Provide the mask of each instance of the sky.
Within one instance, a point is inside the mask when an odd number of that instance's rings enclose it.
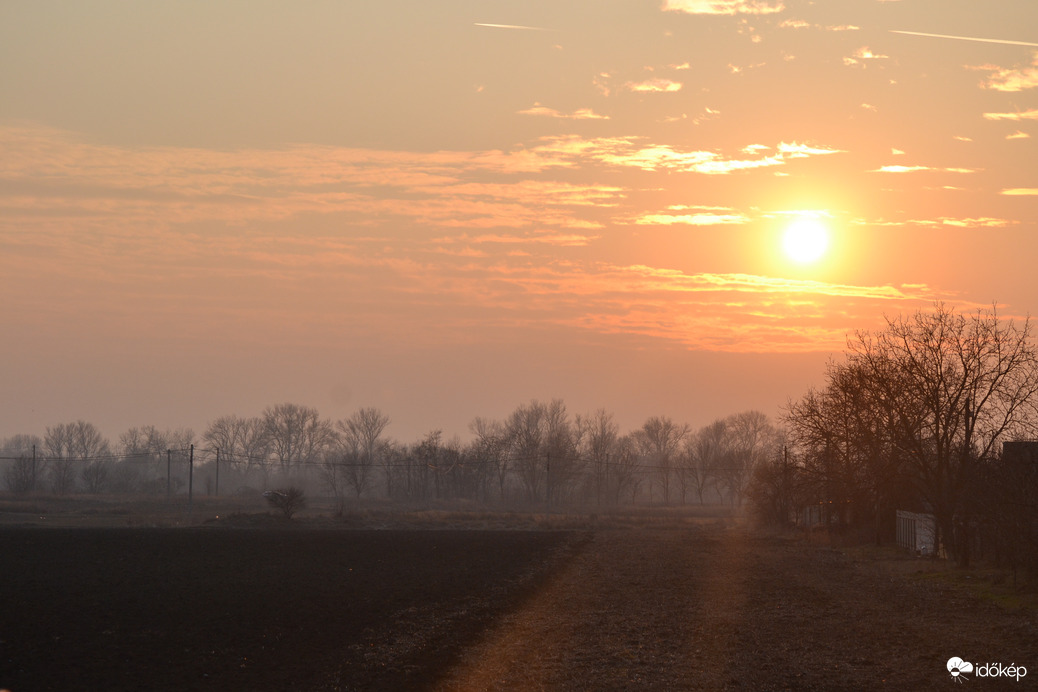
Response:
[[[465,439],[473,417],[503,418],[520,403],[562,397],[573,414],[607,408],[626,431],[659,414],[696,426],[751,408],[774,416],[822,379],[855,330],[881,329],[886,318],[946,303],[966,312],[995,305],[1004,317],[1024,319],[1038,309],[1038,150],[1038,4],[1030,0],[495,0],[266,2],[219,0],[148,3],[107,0],[4,0],[0,16],[0,438],[83,418],[114,440],[130,426],[190,427],[200,434],[219,415],[253,416],[282,401],[312,406],[336,421],[364,406],[377,406],[393,420],[386,433],[407,443],[436,428]],[[814,260],[795,259],[784,246],[787,231],[808,224],[827,243]]]

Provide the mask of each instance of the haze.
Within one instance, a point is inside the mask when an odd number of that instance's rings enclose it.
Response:
[[[268,405],[291,400],[337,420],[364,406],[378,407],[393,419],[387,433],[409,441],[434,428],[464,435],[474,416],[501,418],[523,401],[562,398],[574,413],[606,407],[627,430],[660,413],[696,427],[738,410],[758,409],[770,415],[822,379],[824,365],[854,330],[881,327],[884,316],[930,308],[938,300],[965,311],[995,305],[1004,317],[1026,317],[1038,303],[1034,271],[1038,209],[1038,5],[1030,0],[847,0],[840,2],[709,0],[259,4],[227,1],[147,3],[8,1],[0,5],[0,226],[0,438],[76,419],[90,420],[113,439],[130,426],[191,427],[197,432],[220,415],[256,416]],[[804,217],[821,221],[829,234],[826,253],[812,262],[794,262],[782,251],[785,228]]]

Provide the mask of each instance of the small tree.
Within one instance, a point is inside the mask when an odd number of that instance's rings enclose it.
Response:
[[[295,512],[306,507],[306,503],[304,493],[301,489],[294,487],[266,491],[263,495],[271,506],[280,511],[286,520],[290,520]]]

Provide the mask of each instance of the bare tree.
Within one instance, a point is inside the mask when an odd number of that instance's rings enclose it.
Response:
[[[477,417],[470,424],[470,430],[475,436],[472,446],[472,452],[478,461],[484,468],[483,478],[486,484],[496,481],[498,501],[504,502],[506,492],[506,482],[509,472],[509,465],[506,458],[508,443],[507,432],[503,423],[499,421]],[[485,498],[489,499],[489,486],[484,491]]]
[[[27,493],[36,491],[45,471],[45,462],[42,458],[43,444],[43,439],[35,435],[17,434],[5,440],[0,447],[0,456],[12,458],[11,465],[5,470],[4,477],[5,485],[9,491],[16,493]]]
[[[729,439],[726,458],[719,474],[719,478],[728,491],[733,505],[741,506],[743,496],[757,464],[774,452],[777,442],[777,432],[764,413],[757,411],[747,411],[729,417],[726,421],[726,429]]]
[[[516,476],[526,493],[526,499],[530,502],[534,502],[546,496],[543,491],[546,479],[544,450],[545,430],[545,405],[533,400],[529,405],[520,405],[510,415],[505,423],[509,451]]]
[[[595,413],[585,417],[577,416],[576,421],[579,444],[579,454],[585,461],[589,472],[588,477],[589,489],[597,505],[601,505],[609,490],[610,475],[618,459],[619,427],[612,414],[603,409],[598,409]]]
[[[610,465],[611,470],[610,477],[611,490],[614,494],[614,502],[619,505],[623,498],[630,494],[631,500],[633,502],[644,479],[638,451],[638,445],[632,434],[622,436],[618,441],[616,454],[614,460]]]
[[[122,491],[141,490],[156,490],[165,484],[165,473],[158,470],[164,468],[168,450],[186,451],[194,442],[194,434],[191,429],[185,428],[161,430],[151,425],[130,428],[119,437],[119,449],[124,458],[113,470],[114,484]]]
[[[704,493],[711,485],[715,484],[727,459],[729,443],[727,425],[724,420],[718,420],[686,437],[682,457],[683,469],[691,488],[695,491],[701,505],[704,504]]]
[[[210,449],[219,449],[222,458],[227,460],[232,467],[246,474],[255,469],[266,470],[269,451],[269,444],[267,426],[264,418],[257,417],[241,418],[234,415],[226,415],[218,418],[211,422],[202,436],[203,441]]]
[[[577,441],[574,427],[570,420],[566,407],[561,399],[554,399],[544,407],[544,451],[546,458],[546,496],[548,504],[558,504],[566,501],[570,490],[582,471],[583,462],[577,454]]]
[[[1030,319],[1021,322],[1000,320],[996,310],[980,310],[967,317],[939,303],[934,311],[888,320],[887,329],[876,334],[859,333],[850,344],[849,364],[859,368],[871,387],[879,389],[881,400],[887,403],[894,431],[892,443],[904,456],[905,462],[934,515],[941,538],[961,564],[968,566],[971,524],[967,499],[969,480],[975,476],[978,460],[993,457],[998,443],[1010,436],[1034,434],[1038,389],[1038,353],[1032,343]]]
[[[363,473],[354,473],[353,478],[357,481],[361,481],[363,475],[363,482],[353,483],[359,497],[362,486],[366,487],[366,473],[374,466],[381,465],[383,469],[387,496],[392,496],[392,469],[387,451],[386,441],[381,436],[390,422],[389,418],[378,409],[373,407],[367,407],[358,410],[348,418],[338,422],[337,426],[342,435],[343,441],[354,461],[350,463],[360,464],[357,470],[364,469]]]
[[[797,513],[806,501],[803,492],[803,467],[788,453],[788,447],[784,446],[780,452],[756,465],[747,492],[755,515],[761,523],[774,526],[788,526],[796,524]]]
[[[335,433],[331,422],[321,419],[317,409],[289,403],[285,403],[266,408],[263,414],[265,434],[269,451],[277,461],[279,469],[285,475],[295,467],[318,462],[327,450],[335,441]]]
[[[850,339],[846,361],[829,367],[826,387],[791,406],[789,420],[793,439],[799,447],[808,479],[822,485],[833,500],[852,495],[877,512],[899,495],[897,485],[914,492],[917,508],[933,513],[941,542],[962,565],[969,564],[971,536],[976,521],[970,486],[978,476],[978,465],[995,457],[996,445],[1008,438],[1034,435],[1038,400],[1038,353],[1031,341],[1030,322],[1002,321],[994,309],[963,315],[938,303],[933,311],[888,319],[886,328],[876,333],[860,332]]]
[[[671,485],[674,478],[674,462],[683,441],[690,431],[688,425],[678,425],[667,416],[655,416],[649,418],[640,429],[634,432],[633,436],[646,463],[651,467],[662,491],[664,504],[670,504]]]
[[[44,447],[49,457],[50,476],[53,491],[59,495],[74,491],[76,483],[76,468],[80,468],[80,474],[90,492],[99,492],[106,481],[109,467],[112,461],[109,444],[93,424],[80,420],[72,423],[65,423],[47,428],[44,440]]]

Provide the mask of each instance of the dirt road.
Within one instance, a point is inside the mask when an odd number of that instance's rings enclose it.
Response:
[[[708,529],[599,532],[519,610],[508,614],[473,647],[463,653],[457,666],[436,686],[441,690],[544,690],[897,689],[948,689],[954,682],[945,665],[953,655],[971,662],[1026,666],[1030,680],[969,678],[974,687],[1026,689],[1038,681],[1038,625],[1033,614],[1007,612],[939,581],[892,575],[846,559],[841,553],[793,540],[755,535],[739,530]]]

